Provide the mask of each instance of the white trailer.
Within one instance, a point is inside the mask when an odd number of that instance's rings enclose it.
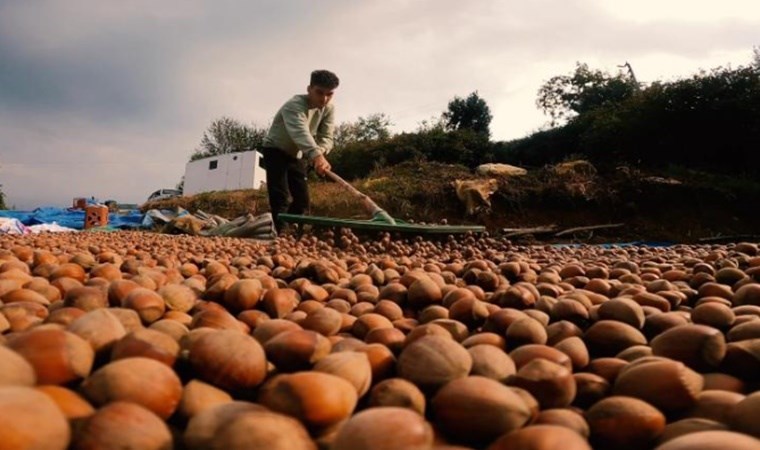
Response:
[[[266,180],[266,174],[262,164],[262,156],[257,150],[213,156],[193,161],[187,163],[185,173],[183,195],[191,195],[203,192],[245,189],[260,189]]]

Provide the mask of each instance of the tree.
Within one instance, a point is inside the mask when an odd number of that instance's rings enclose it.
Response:
[[[449,102],[447,111],[442,114],[447,130],[454,130],[469,129],[490,138],[490,124],[492,117],[490,109],[484,99],[482,99],[476,91],[469,95],[465,100],[457,96]]]
[[[664,82],[656,81],[617,102],[607,101],[594,108],[589,107],[590,103],[578,103],[575,112],[569,109],[569,103],[556,103],[578,114],[565,124],[520,140],[506,143],[497,149],[497,159],[504,162],[537,165],[558,162],[571,153],[579,154],[596,164],[610,168],[625,163],[658,168],[674,165],[695,169],[754,176],[760,173],[760,155],[755,146],[760,140],[760,71],[756,67],[740,67],[734,68],[719,67],[711,70],[701,70],[695,75],[678,80]]]
[[[2,190],[2,185],[0,185],[0,210],[6,210],[7,208],[6,204],[5,203],[5,195],[3,191]]]
[[[440,132],[444,132],[447,126],[446,121],[444,114],[440,114],[442,115],[432,116],[430,119],[426,119],[419,122],[416,131],[418,133]]]
[[[343,122],[336,127],[334,137],[334,144],[336,149],[340,149],[349,144],[358,142],[383,141],[391,137],[390,127],[392,124],[389,117],[383,113],[375,113],[365,117],[360,117],[354,122]]]
[[[561,75],[553,77],[544,84],[539,90],[536,104],[543,112],[551,117],[551,125],[556,125],[560,122],[605,106],[619,103],[630,97],[638,90],[639,86],[632,75],[633,71],[629,69],[627,73],[619,73],[614,76],[599,70],[591,70],[586,63],[576,63],[575,72],[569,75]]]
[[[250,126],[228,117],[223,117],[213,121],[207,130],[203,135],[202,140],[200,145],[190,157],[190,162],[212,156],[230,153],[249,151],[261,147],[264,139],[267,133],[267,129],[258,127],[254,124]]]
[[[760,46],[757,46],[753,47],[753,57],[752,64],[751,64],[756,70],[760,70]]]

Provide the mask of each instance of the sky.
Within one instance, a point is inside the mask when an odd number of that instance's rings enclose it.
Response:
[[[156,189],[175,187],[184,173],[185,165],[211,121],[226,116],[261,127],[267,126],[282,103],[295,94],[305,92],[312,69],[332,69],[342,80],[334,98],[338,123],[380,112],[390,117],[394,132],[414,131],[422,122],[441,115],[450,100],[477,91],[490,107],[492,140],[509,140],[524,137],[545,126],[549,119],[535,105],[537,91],[550,77],[572,73],[577,61],[614,74],[625,61],[631,64],[639,82],[666,81],[690,76],[702,69],[750,64],[753,46],[760,45],[760,3],[756,0],[687,1],[681,0],[321,0],[0,0],[0,181],[8,206],[22,210],[45,206],[71,206],[74,197],[93,197],[140,204]]]

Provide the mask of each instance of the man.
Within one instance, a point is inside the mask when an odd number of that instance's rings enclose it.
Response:
[[[268,134],[264,140],[263,154],[270,207],[277,232],[282,230],[282,223],[277,216],[283,212],[302,214],[307,211],[309,204],[307,173],[309,166],[313,167],[319,175],[323,175],[332,168],[325,156],[333,148],[334,120],[334,107],[331,100],[339,83],[338,77],[332,72],[325,70],[316,70],[311,73],[310,83],[307,88],[307,94],[296,95],[286,102],[276,114]],[[288,195],[292,196],[292,202],[288,204]]]

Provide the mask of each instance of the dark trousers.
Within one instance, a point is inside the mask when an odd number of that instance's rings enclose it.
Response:
[[[263,148],[266,179],[270,208],[277,231],[281,231],[282,223],[278,218],[279,214],[285,212],[293,214],[304,214],[309,208],[309,197],[307,181],[307,165],[305,159],[297,159],[290,156],[283,151],[276,148]],[[289,196],[293,198],[289,204]]]

